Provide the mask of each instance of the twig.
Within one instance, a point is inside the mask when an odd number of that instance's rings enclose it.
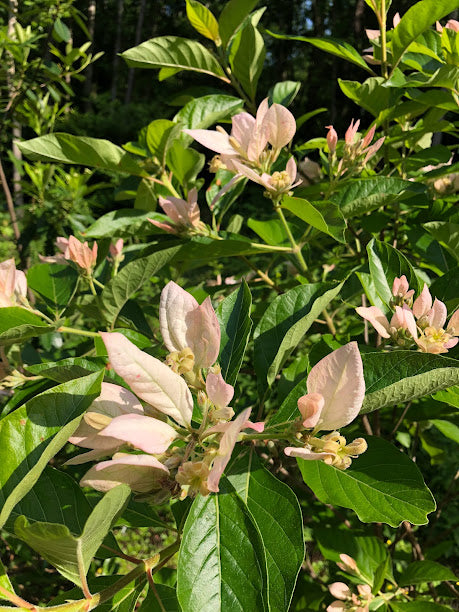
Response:
[[[373,431],[371,426],[367,415],[365,414],[363,415],[362,416],[362,423],[364,427],[365,431],[368,435],[373,435]]]
[[[20,233],[17,221],[17,218],[14,206],[13,198],[12,197],[3,168],[2,164],[0,159],[0,180],[4,191],[9,212],[15,237],[16,242],[18,243],[20,238]]]
[[[390,435],[391,435],[391,437],[395,435],[395,434],[402,422],[406,414],[410,407],[412,402],[410,402],[412,401],[408,402],[401,415],[395,426]]]

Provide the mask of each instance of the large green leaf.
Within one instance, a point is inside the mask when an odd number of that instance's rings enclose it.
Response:
[[[435,221],[424,224],[423,227],[439,242],[446,247],[446,248],[459,262],[459,224],[457,223]]]
[[[459,361],[444,356],[410,351],[396,351],[389,353],[375,352],[362,354],[366,391],[361,413],[367,413],[380,408],[391,406],[410,401],[436,392],[459,383]]]
[[[397,582],[402,587],[410,585],[419,584],[436,581],[456,581],[457,579],[454,573],[448,568],[434,561],[426,560],[421,561],[416,561],[410,564],[403,572],[400,576]]]
[[[258,81],[262,71],[266,54],[266,50],[263,37],[258,30],[250,21],[236,34],[232,44],[229,58],[232,71],[237,80],[240,82],[244,90],[253,101],[255,98]]]
[[[152,217],[151,212],[145,212],[141,210],[125,209],[120,209],[115,211],[111,211],[97,219],[84,233],[84,238],[102,238],[125,237],[139,236],[147,233],[151,233],[153,226],[147,219]]]
[[[177,246],[156,252],[148,256],[137,259],[124,266],[121,270],[105,287],[100,295],[100,301],[107,319],[113,323],[115,322],[122,308],[134,293],[138,291],[150,278],[154,274],[171,260],[181,247]]]
[[[177,125],[172,121],[165,119],[158,119],[149,123],[146,129],[145,136],[146,144],[151,155],[157,159],[162,170],[164,171],[167,153],[176,138],[178,138],[180,131],[180,126]]]
[[[281,34],[277,34],[271,31],[267,30],[265,31],[273,37],[279,39],[306,42],[324,51],[354,64],[372,74],[374,74],[373,70],[372,70],[354,47],[348,43],[334,38],[323,38],[296,36]]]
[[[81,587],[92,560],[119,514],[121,513],[130,495],[131,491],[129,487],[123,484],[111,489],[99,502],[92,511],[85,524],[80,536],[74,536],[66,525],[44,522],[37,522],[30,524],[25,516],[18,517],[15,522],[15,535],[24,541],[57,569],[62,575]]]
[[[380,438],[367,436],[368,448],[366,452],[357,458],[347,470],[340,470],[321,461],[297,459],[304,481],[322,502],[353,509],[362,522],[383,522],[395,527],[405,520],[417,525],[427,524],[427,514],[435,510],[435,502],[424,482],[421,472],[408,456],[400,452],[395,446]]]
[[[192,26],[203,36],[216,42],[219,41],[219,29],[217,20],[208,8],[196,0],[186,0],[186,8],[187,16]]]
[[[432,24],[444,17],[457,8],[457,3],[451,0],[422,0],[412,6],[403,16],[400,22],[394,30],[392,34],[391,43],[393,62],[393,67],[396,67],[400,61],[404,53],[412,42]]]
[[[21,307],[7,307],[1,309],[0,326],[0,346],[13,344],[17,342],[23,342],[23,341],[54,330],[55,328],[47,323],[39,316]]]
[[[205,165],[205,155],[191,148],[187,148],[185,144],[179,140],[175,140],[169,150],[167,156],[167,166],[173,174],[175,178],[186,191],[195,186],[198,175]]]
[[[264,253],[272,253],[284,250],[275,246],[261,245],[254,243],[240,235],[228,234],[221,240],[217,240],[204,236],[198,236],[185,243],[176,255],[173,261],[178,261],[189,262],[193,261],[208,265],[210,260],[219,258],[243,255],[248,255]]]
[[[4,525],[14,507],[33,487],[48,462],[64,445],[77,427],[80,418],[83,413],[99,395],[103,372],[97,372],[55,387],[35,397],[0,421],[0,502],[4,503],[0,515],[0,526]]]
[[[367,246],[370,272],[377,292],[382,301],[388,306],[392,298],[392,286],[395,278],[405,275],[408,281],[410,288],[418,292],[422,291],[423,285],[417,277],[413,268],[407,258],[399,251],[387,243],[372,239]]]
[[[50,308],[60,310],[66,308],[69,303],[74,292],[79,278],[76,270],[67,265],[50,264],[45,263],[33,265],[28,271],[27,276],[28,286],[43,299]]]
[[[403,90],[387,87],[385,85],[385,80],[381,77],[371,77],[362,82],[338,79],[339,85],[344,94],[357,104],[377,117],[384,111],[393,110],[399,98],[402,96]]]
[[[19,148],[26,156],[35,161],[55,162],[81,165],[87,167],[92,167],[102,171],[119,172],[140,176],[147,176],[147,174],[135,159],[120,147],[107,140],[62,133],[54,133],[38,137],[18,144]]]
[[[85,376],[92,372],[99,372],[104,369],[106,365],[106,360],[99,358],[80,358],[68,358],[60,360],[56,362],[44,362],[28,366],[27,370],[33,374],[45,377],[56,382],[61,383]],[[110,371],[105,371],[104,377],[112,380],[116,380]]]
[[[162,36],[147,41],[120,54],[130,67],[145,68],[172,68],[176,72],[183,70],[193,71],[214,76],[224,81],[229,82],[217,60],[203,45],[196,41],[174,36]]]
[[[429,289],[432,295],[445,303],[449,312],[452,312],[459,304],[459,266],[456,267],[449,270],[442,276],[433,281]]]
[[[277,83],[270,89],[269,94],[269,101],[271,104],[275,103],[280,104],[284,106],[289,106],[298,93],[301,87],[301,82],[297,81],[283,81]]]
[[[337,205],[331,202],[326,201],[313,203],[301,198],[287,196],[282,199],[282,207],[287,209],[296,216],[317,229],[331,236],[336,240],[343,243],[345,242],[344,235],[346,224],[341,211]]]
[[[221,339],[219,361],[222,371],[222,375],[225,381],[229,384],[234,385],[244,356],[252,326],[252,321],[250,317],[250,311],[252,303],[252,297],[248,286],[244,280],[239,289],[228,296],[219,306],[217,310],[217,316],[219,321],[221,332]]]
[[[219,30],[223,48],[225,48],[238,29],[251,11],[255,7],[259,0],[231,0],[226,3],[219,18]]]
[[[304,559],[304,547],[301,510],[296,496],[288,486],[281,482],[262,466],[252,448],[240,454],[227,470],[228,479],[248,509],[260,535],[265,552],[267,564],[268,594],[269,609],[273,612],[286,612],[289,607],[298,573]]]
[[[198,496],[193,503],[185,524],[178,562],[177,585],[177,596],[183,612],[227,612],[227,610],[245,612],[263,612],[268,610],[266,576],[266,563],[260,536],[247,508],[235,493],[220,492],[218,495]]]
[[[254,331],[255,353],[255,368],[260,389],[264,388],[267,382],[270,387],[287,358],[298,344],[321,312],[338,294],[342,287],[342,283],[338,285],[330,283],[313,283],[296,287],[279,296],[269,305]]]

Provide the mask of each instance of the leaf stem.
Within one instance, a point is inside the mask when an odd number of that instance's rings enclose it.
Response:
[[[0,593],[10,601],[19,607],[25,608],[29,610],[36,611],[37,607],[23,599],[14,593],[7,590],[7,589],[0,585]]]
[[[274,207],[285,230],[292,246],[291,251],[297,259],[301,272],[307,273],[308,267],[304,258],[302,254],[301,249],[296,242],[284,215],[279,202],[274,203]]]
[[[63,333],[68,333],[87,336],[90,337],[99,337],[99,334],[97,333],[70,327],[62,326],[60,326],[57,330],[58,332]]]

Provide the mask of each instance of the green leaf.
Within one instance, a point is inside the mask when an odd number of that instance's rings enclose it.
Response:
[[[81,165],[87,167],[93,167],[99,170],[104,171],[132,174],[138,176],[147,176],[147,174],[133,157],[121,148],[107,140],[62,133],[52,133],[19,143],[17,143],[22,153],[34,161],[56,162]]]
[[[213,76],[225,82],[229,82],[217,60],[203,45],[196,41],[174,36],[162,36],[147,41],[120,54],[130,67],[145,68],[171,68],[176,71],[183,70],[192,71]]]
[[[77,271],[67,265],[49,264],[44,263],[34,265],[28,270],[27,277],[28,286],[43,299],[50,308],[55,309],[65,309],[68,305],[75,290],[77,285],[79,276]]]
[[[23,341],[54,330],[55,328],[44,321],[37,315],[21,307],[7,307],[1,309],[0,326],[0,346],[8,345]]]
[[[271,386],[277,374],[292,351],[296,347],[322,310],[337,296],[344,283],[337,285],[330,283],[312,283],[294,288],[275,298],[265,311],[254,332],[255,354],[255,359],[254,363],[260,389],[264,389],[266,382]]]
[[[435,502],[429,490],[425,485],[420,471],[407,455],[400,452],[395,446],[380,438],[367,436],[368,448],[366,452],[357,458],[347,470],[340,470],[321,461],[297,459],[305,483],[311,488],[320,501],[354,510],[361,522],[383,522],[396,528],[404,519],[416,525],[427,524],[427,514],[435,510]]]
[[[297,403],[299,398],[307,393],[307,377],[302,378],[289,393],[280,406],[267,421],[269,426],[295,420],[301,417],[300,415]]]
[[[412,6],[403,16],[399,24],[393,31],[391,41],[391,45],[393,62],[393,66],[396,67],[410,44],[432,24],[449,14],[456,7],[454,1],[450,0],[422,0]]]
[[[84,233],[84,238],[106,238],[121,237],[126,238],[151,233],[152,229],[152,225],[147,219],[152,217],[151,212],[144,212],[140,210],[124,209],[120,209],[108,213],[102,216],[90,226]]]
[[[119,590],[108,600],[94,608],[98,612],[132,612],[137,609],[136,604],[141,592],[145,589],[146,574],[136,579],[131,580],[128,584],[119,585]],[[70,601],[81,598],[83,595],[79,586],[74,588],[59,595],[52,600],[53,607],[46,607],[46,611],[67,612],[67,608],[63,605],[66,601]],[[95,578],[89,576],[88,583],[91,593],[98,593],[111,587],[124,578],[119,575],[106,575]],[[84,608],[81,608],[81,612],[86,611],[87,607],[87,602],[83,599]]]
[[[451,255],[459,261],[459,224],[457,223],[435,221],[423,224],[423,227],[439,242],[449,251]]]
[[[298,93],[301,87],[301,82],[295,81],[284,81],[277,83],[272,87],[268,93],[270,104],[276,103],[285,106],[289,106]]]
[[[219,321],[221,332],[221,339],[219,361],[221,368],[223,377],[226,382],[234,386],[244,356],[252,326],[252,321],[250,317],[250,311],[252,303],[252,297],[247,283],[243,280],[239,289],[228,296],[219,306],[217,310],[217,317]]]
[[[197,236],[185,243],[175,257],[174,261],[182,261],[186,262],[193,261],[207,265],[211,259],[234,256],[276,252],[276,247],[272,246],[255,244],[239,235],[226,234],[227,237],[222,240],[217,240],[204,236]],[[225,234],[220,231],[222,238]]]
[[[446,420],[440,420],[434,419],[430,421],[443,435],[453,441],[457,444],[459,444],[459,427],[455,424]]]
[[[279,219],[272,219],[261,221],[250,217],[247,221],[247,226],[251,229],[268,244],[275,245],[281,245],[288,242],[288,235],[283,225]]]
[[[360,55],[358,51],[348,43],[334,38],[316,38],[281,34],[277,34],[269,30],[266,30],[267,34],[277,39],[305,42],[310,44],[326,52],[341,58],[354,64],[374,75],[373,71]]]
[[[429,582],[440,581],[456,581],[457,579],[454,573],[448,568],[436,562],[427,560],[417,561],[410,564],[402,573],[397,582],[401,587]]]
[[[357,271],[356,275],[360,281],[365,292],[372,306],[376,306],[384,312],[386,308],[384,302],[380,298],[376,290],[374,282],[372,277],[369,273]]]
[[[196,0],[186,0],[186,8],[187,16],[191,24],[197,32],[201,34],[205,37],[212,40],[216,43],[220,41],[218,22],[210,10],[205,6]]]
[[[54,21],[53,31],[57,38],[59,42],[63,41],[68,43],[71,38],[71,33],[67,25],[59,18]]]
[[[304,547],[301,510],[296,496],[288,486],[281,482],[262,466],[252,448],[241,454],[228,468],[228,479],[249,511],[260,535],[265,552],[267,564],[268,594],[269,609],[273,612],[286,612],[289,608],[298,573],[304,559]]]
[[[246,18],[252,10],[258,3],[259,0],[231,0],[226,3],[219,17],[219,30],[223,48],[225,49],[228,43]]]
[[[174,117],[174,121],[180,123],[182,128],[193,129],[206,129],[215,124],[231,116],[235,113],[242,110],[243,106],[243,101],[239,98],[232,96],[220,94],[216,95],[209,95],[196,98],[188,102]],[[192,137],[186,134],[182,133],[181,140],[187,144],[193,141]]]
[[[48,378],[56,382],[61,383],[80,378],[94,372],[99,372],[105,368],[106,364],[105,359],[95,358],[67,358],[56,362],[45,362],[28,366],[27,369],[30,373]],[[110,378],[109,370],[104,374]]]
[[[149,589],[147,594],[138,611],[139,612],[182,612],[177,599],[177,594],[175,589],[166,585],[160,584],[155,584],[155,589],[156,593],[150,589]]]
[[[423,285],[417,277],[413,268],[407,258],[399,251],[387,243],[372,239],[367,247],[370,271],[377,293],[382,300],[388,307],[392,298],[392,286],[395,278],[405,275],[411,288],[418,292],[422,291]]]
[[[398,602],[391,600],[390,605],[391,609],[395,612],[451,612],[451,607],[443,605],[428,601],[420,601],[403,602]]]
[[[7,590],[11,593],[15,593],[15,591],[11,582],[6,572],[6,570],[3,564],[0,559],[0,586]],[[0,599],[2,599],[1,594],[0,595]]]
[[[262,71],[266,53],[265,44],[263,38],[258,29],[249,22],[236,34],[231,47],[229,60],[232,72],[250,98],[254,101],[256,93],[258,81]]]
[[[186,192],[193,186],[196,181],[198,175],[205,165],[205,155],[200,153],[193,149],[187,148],[179,140],[175,140],[172,144],[167,155],[167,166],[172,172],[174,176]]]
[[[377,117],[384,111],[393,110],[399,98],[402,96],[403,90],[399,89],[385,87],[385,80],[381,77],[371,77],[362,82],[338,79],[339,85],[344,94],[356,103],[372,114]]]
[[[344,234],[346,224],[342,214],[338,206],[331,202],[325,201],[312,203],[302,198],[286,196],[282,199],[282,207],[290,211],[296,216],[315,228],[331,236],[339,242],[345,243]]]
[[[55,387],[35,397],[10,414],[0,420],[0,501],[3,506],[0,515],[0,526],[4,525],[14,507],[33,487],[48,462],[65,444],[76,428],[82,414],[99,395],[103,372],[97,372]]]
[[[218,495],[198,496],[194,501],[184,527],[177,571],[177,593],[179,602],[183,612],[224,612],[232,610],[264,612],[268,610],[266,599],[266,561],[259,535],[248,510],[236,494],[220,492]]]
[[[15,522],[15,535],[30,546],[57,569],[62,575],[76,584],[82,587],[83,577],[87,574],[92,560],[117,517],[122,511],[130,495],[131,491],[127,485],[120,485],[107,492],[91,513],[87,520],[80,536],[73,535],[65,525],[43,522],[37,522],[30,524],[25,516],[18,517]]]
[[[164,119],[153,120],[147,127],[145,136],[146,143],[151,154],[157,158],[162,169],[165,167],[167,153],[172,144],[173,140],[178,137],[180,131],[180,127],[170,120]]]
[[[106,317],[108,321],[115,322],[121,310],[131,296],[141,288],[150,278],[154,274],[165,265],[170,262],[173,256],[177,253],[180,248],[179,246],[158,251],[148,256],[137,259],[129,263],[121,269],[119,273],[107,284],[100,295],[100,302],[102,306]]]
[[[374,352],[362,354],[366,391],[361,413],[367,413],[382,408],[392,406],[432,394],[442,389],[459,384],[459,361],[444,356],[410,351],[396,351],[389,353]]]
[[[445,303],[449,312],[452,312],[459,304],[459,266],[456,266],[440,277],[435,279],[432,283],[429,289],[432,295]]]

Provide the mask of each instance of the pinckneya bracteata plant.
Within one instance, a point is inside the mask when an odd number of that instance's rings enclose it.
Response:
[[[159,69],[161,80],[189,70],[216,80],[224,90],[196,97],[196,90],[181,92],[181,107],[172,119],[156,118],[123,148],[105,140],[53,132],[20,144],[24,154],[40,162],[78,164],[117,176],[116,189],[133,206],[110,211],[87,228],[75,222],[76,236],[58,237],[55,250],[27,269],[10,258],[0,264],[1,417],[0,422],[0,526],[11,551],[20,539],[57,571],[52,576],[62,593],[48,603],[20,588],[0,565],[0,597],[23,610],[233,612],[334,611],[446,612],[457,592],[453,567],[457,426],[458,386],[458,224],[456,188],[457,82],[458,37],[453,0],[422,0],[387,25],[389,2],[368,1],[380,28],[369,33],[371,48],[364,56],[347,43],[335,39],[295,36],[295,44],[312,44],[350,62],[368,78],[338,83],[351,108],[343,128],[331,114],[305,139],[312,118],[325,110],[289,109],[302,83],[284,80],[262,95],[256,90],[266,56],[264,35],[290,40],[289,36],[260,30],[261,12],[253,1],[230,0],[217,19],[203,3],[186,0],[187,17],[204,42],[173,36],[156,37],[122,54],[131,67]]]

